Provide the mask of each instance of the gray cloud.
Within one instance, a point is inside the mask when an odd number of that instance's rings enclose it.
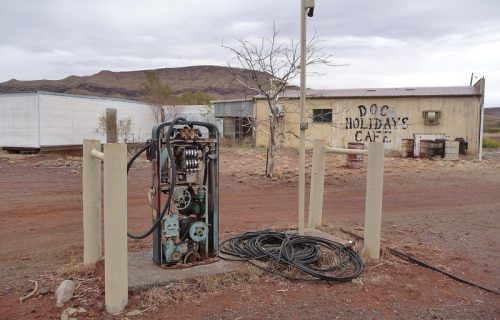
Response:
[[[236,0],[201,1],[197,0],[170,1],[158,0],[143,1],[49,0],[45,1],[29,0],[5,0],[0,3],[0,26],[3,31],[0,35],[0,81],[16,79],[62,78],[72,74],[85,75],[104,70],[127,70],[205,64],[224,64],[231,59],[229,52],[221,47],[221,42],[231,43],[235,37],[258,37],[270,35],[273,19],[277,22],[281,37],[299,39],[299,0],[248,1]],[[325,50],[334,54],[336,62],[349,64],[345,67],[313,70],[323,76],[310,76],[308,86],[327,88],[402,86],[467,85],[471,72],[479,73],[500,67],[496,53],[500,52],[500,1],[493,0],[467,1],[453,0],[431,1],[388,0],[380,1],[316,0],[315,16],[308,20],[309,35],[315,31],[322,37]],[[500,86],[500,71],[487,73],[487,105],[500,106],[500,93],[492,88]]]

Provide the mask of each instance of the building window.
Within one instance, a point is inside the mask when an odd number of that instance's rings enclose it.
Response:
[[[332,123],[332,109],[313,109],[313,122],[316,123]]]
[[[427,125],[440,125],[441,111],[429,110],[427,111],[423,111],[422,115],[424,120],[424,124]]]

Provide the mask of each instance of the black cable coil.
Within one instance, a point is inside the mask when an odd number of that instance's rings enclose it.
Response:
[[[361,275],[364,267],[361,257],[351,248],[330,240],[312,236],[300,236],[292,233],[259,231],[261,232],[248,232],[234,236],[222,242],[219,248],[221,253],[235,258],[221,256],[222,259],[237,261],[246,261],[259,268],[271,273],[295,280],[323,280],[331,282],[347,282]],[[293,272],[293,267],[303,272]]]

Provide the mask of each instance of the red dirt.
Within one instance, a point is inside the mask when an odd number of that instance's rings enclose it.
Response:
[[[354,283],[336,284],[291,282],[264,275],[261,281],[211,292],[196,292],[191,296],[160,308],[158,313],[147,312],[137,317],[226,319],[325,318],[444,318],[495,319],[500,316],[500,296],[452,280],[439,273],[408,263],[387,254],[382,260],[368,263],[366,272]],[[500,158],[497,154],[482,162],[467,160],[452,162],[412,159],[387,158],[384,180],[383,244],[411,254],[451,272],[496,290],[500,289]],[[20,304],[18,298],[33,288],[28,279],[38,279],[41,284],[55,290],[55,271],[66,265],[80,260],[82,241],[81,196],[81,158],[61,155],[20,156],[0,153],[0,319],[25,318],[60,318],[62,310],[54,307],[53,293],[38,296]],[[260,150],[227,148],[222,151],[221,168],[221,234],[296,224],[297,186],[295,152],[288,151],[282,154],[276,178],[268,180],[262,177],[265,153]],[[325,190],[324,222],[330,225],[340,225],[362,235],[366,171],[343,168],[345,157],[329,156]],[[150,223],[146,195],[150,181],[148,164],[144,160],[129,175],[129,226],[134,231],[144,230]],[[89,302],[73,301],[67,305],[86,307],[87,311],[80,318],[105,316],[96,304],[104,301],[101,289]],[[129,242],[130,251],[148,246],[150,239]],[[139,293],[133,293],[128,311],[139,307]],[[96,283],[82,288],[100,288]]]

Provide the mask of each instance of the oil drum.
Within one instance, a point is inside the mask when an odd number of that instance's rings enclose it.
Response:
[[[355,169],[362,168],[363,166],[363,155],[361,155],[347,154],[347,162],[346,167],[348,168]],[[364,143],[350,142],[348,144],[348,149],[364,149],[365,147]]]

